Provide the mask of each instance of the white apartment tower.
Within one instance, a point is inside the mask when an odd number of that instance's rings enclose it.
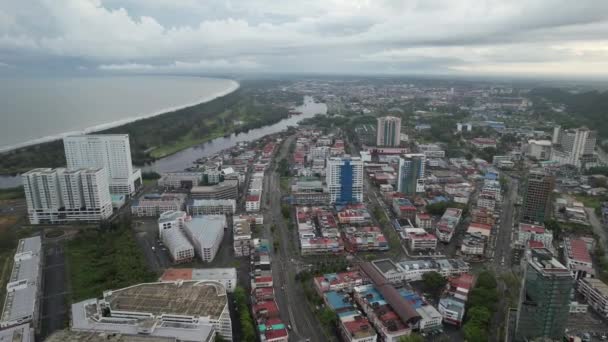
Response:
[[[326,181],[330,194],[330,203],[350,203],[363,201],[363,172],[364,164],[360,157],[346,157],[337,157],[327,159]]]
[[[98,135],[80,135],[64,137],[64,146],[67,165],[67,169],[90,168],[99,168],[104,167],[107,169],[110,193],[130,195],[134,193],[141,182],[141,172],[138,168],[133,170],[131,156],[129,138],[128,134],[102,134]]]
[[[32,170],[22,175],[22,180],[26,197],[29,219],[31,224],[71,222],[69,221],[97,222],[109,218],[112,214],[112,204],[108,186],[108,178],[104,168],[78,169],[74,170],[42,168]]]
[[[557,145],[552,152],[552,159],[561,164],[568,164],[580,167],[582,166],[584,158],[593,155],[597,137],[597,132],[584,128],[580,128],[564,130],[557,127],[554,130],[552,141]]]
[[[401,129],[401,118],[397,117],[389,116],[377,118],[377,136],[376,145],[379,146],[395,147],[400,145]]]

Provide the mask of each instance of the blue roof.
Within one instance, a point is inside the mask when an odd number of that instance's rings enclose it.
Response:
[[[432,204],[442,202],[448,202],[448,198],[444,196],[436,196],[436,197],[428,201]]]
[[[401,296],[409,302],[417,309],[421,307],[425,304],[421,297],[416,293],[412,291],[405,289],[400,289],[399,292]]]
[[[349,298],[346,294],[342,294],[335,291],[330,291],[325,293],[326,300],[330,307],[335,311],[348,308],[352,308],[354,306],[350,303]]]

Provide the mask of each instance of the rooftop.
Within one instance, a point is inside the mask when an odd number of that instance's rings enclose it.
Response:
[[[581,239],[573,239],[567,238],[564,240],[565,246],[565,251],[567,254],[568,259],[574,260],[578,262],[587,263],[592,263],[591,257],[585,241]]]
[[[187,316],[202,317],[208,316],[212,319],[219,319],[227,304],[226,292],[224,287],[216,283],[189,281],[191,282],[172,282],[150,283],[136,285],[122,289],[104,292],[104,299],[109,304],[111,311],[125,311],[150,313],[155,316],[170,314]]]
[[[35,305],[39,282],[41,240],[40,235],[28,238],[19,240],[16,252],[14,256],[14,264],[6,287],[13,290],[6,294],[1,320],[7,322],[24,318],[33,315],[36,309]]]
[[[5,342],[34,342],[34,332],[29,324],[24,324],[22,325],[16,326],[6,329],[0,331],[0,341]]]
[[[176,268],[170,268],[165,270],[165,271],[161,277],[161,281],[193,280],[201,281],[204,280],[210,281],[228,279],[236,279],[236,268],[207,268],[203,269],[183,268],[184,269]]]
[[[201,242],[201,247],[206,248],[214,244],[217,236],[222,233],[226,224],[226,217],[223,215],[203,215],[194,217],[190,220],[185,222],[185,226],[192,236],[192,238]]]
[[[137,335],[128,335],[117,333],[110,333],[95,331],[87,332],[89,331],[78,331],[62,330],[54,333],[45,340],[45,342],[80,342],[84,341],[89,342],[175,342],[178,340],[173,337],[147,336]]]
[[[579,281],[584,282],[588,284],[594,289],[600,293],[603,297],[608,297],[608,285],[596,278],[583,278]]]

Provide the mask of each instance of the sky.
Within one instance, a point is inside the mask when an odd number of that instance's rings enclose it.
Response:
[[[535,75],[608,77],[608,0],[293,0],[0,0],[0,73],[121,73],[312,73],[379,74]]]

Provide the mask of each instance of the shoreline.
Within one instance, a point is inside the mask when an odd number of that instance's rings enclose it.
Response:
[[[183,104],[161,109],[152,113],[136,116],[88,127],[81,130],[69,131],[34,139],[21,143],[0,147],[0,154],[9,152],[23,148],[45,143],[61,140],[65,136],[81,134],[88,134],[122,126],[131,123],[138,121],[155,117],[198,105],[209,102],[220,97],[222,97],[234,92],[240,88],[240,83],[234,80],[229,80],[233,84],[227,89],[205,97],[200,98],[193,102]]]

